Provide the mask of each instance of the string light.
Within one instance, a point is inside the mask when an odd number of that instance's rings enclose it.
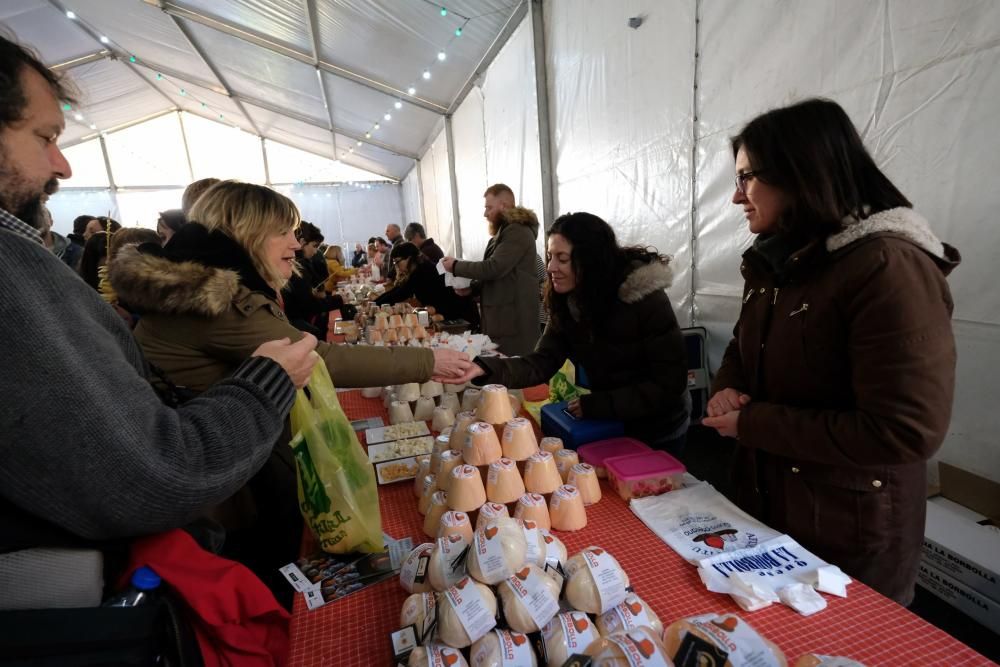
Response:
[[[463,32],[463,31],[462,27],[457,27],[454,33],[456,37],[461,37]]]
[[[72,20],[76,19],[76,15],[75,12],[71,11],[66,11],[66,15],[68,19]]]
[[[412,86],[411,85],[408,89],[408,94],[412,96],[416,94],[416,88]]]
[[[156,74],[156,78],[157,80],[161,80],[164,78],[161,72]]]
[[[394,105],[394,107],[398,110],[402,108],[402,104],[401,102],[397,100]]]
[[[374,129],[376,130],[380,129],[380,125],[381,124],[377,123],[374,125]]]
[[[62,106],[62,110],[64,111],[68,111],[72,110],[72,106],[68,103],[64,103]]]
[[[371,132],[366,132],[365,137],[366,138],[371,138]],[[360,141],[359,144],[361,143]]]
[[[77,112],[74,116],[74,119],[79,122],[79,121],[83,121],[84,118],[82,114],[78,113]]]
[[[186,96],[186,90],[183,88],[181,88],[179,92],[181,96]]]
[[[446,52],[442,50],[443,51],[439,51],[437,55],[437,60],[442,61],[446,60],[447,54],[446,56]]]
[[[440,14],[443,18],[444,17],[448,15],[448,11],[446,7],[442,6],[441,8],[440,6]]]
[[[110,40],[107,36],[102,35],[101,37],[100,35],[99,41],[103,44],[108,44]]]
[[[392,117],[390,113],[386,113],[383,117],[385,121],[390,121]]]
[[[133,55],[129,57],[129,62],[132,63],[136,63],[137,61],[136,56]]]
[[[428,80],[431,78],[431,73],[429,69],[425,69],[422,75],[423,79]]]

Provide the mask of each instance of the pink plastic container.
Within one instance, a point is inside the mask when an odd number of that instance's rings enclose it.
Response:
[[[643,453],[652,451],[647,445],[635,439],[624,437],[618,437],[581,445],[577,450],[580,461],[594,466],[598,477],[603,478],[607,477],[605,466],[605,459]]]
[[[609,481],[623,500],[627,501],[631,499],[661,494],[683,486],[683,476],[686,469],[684,465],[673,457],[663,451],[649,451],[644,453],[608,458],[605,462]]]

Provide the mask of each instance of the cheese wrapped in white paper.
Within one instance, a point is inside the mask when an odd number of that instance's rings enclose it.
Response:
[[[454,648],[465,648],[481,637],[470,638],[456,610],[446,598],[448,591],[439,594],[437,605],[438,625],[437,634],[441,641]],[[497,603],[494,593],[489,587],[466,577],[464,586],[466,590],[473,588],[481,597],[484,609],[490,616],[495,617],[497,610]]]
[[[557,537],[548,531],[542,530],[543,538],[546,548],[545,564],[555,567],[558,565],[565,566],[568,559],[568,552],[563,542]]]
[[[513,576],[496,587],[503,606],[504,616],[510,628],[518,632],[527,633],[537,632],[540,628],[539,622],[544,626],[559,610],[558,602],[560,593],[559,584],[534,564],[527,564]],[[536,608],[536,612],[541,607],[547,608],[547,612],[537,620],[527,605],[532,602],[518,595],[509,583],[516,580],[522,587],[527,583],[540,588],[532,593],[547,597]]]
[[[628,577],[615,558],[600,547],[590,546],[568,560],[564,568],[567,576],[565,596],[573,608],[593,614],[601,614],[620,603],[627,596]],[[605,571],[603,576],[599,575],[599,581],[594,578],[594,566]]]
[[[432,590],[427,570],[434,543],[423,543],[412,550],[402,564],[400,572],[400,582],[403,588],[409,593],[428,592]]]
[[[467,559],[468,573],[477,580],[490,585],[496,585],[522,568],[526,559],[527,545],[520,522],[510,518],[500,518],[489,522],[474,535],[473,544]]]
[[[658,638],[663,634],[663,625],[658,617],[640,597],[631,592],[620,604],[596,618],[596,624],[602,635],[608,636],[617,632],[622,632],[641,627],[649,627]]]
[[[537,660],[530,641],[526,635],[518,632],[502,630],[493,630],[472,645],[470,653],[470,661],[471,667],[537,667]]]
[[[400,627],[404,628],[411,625],[415,625],[418,644],[421,640],[423,632],[433,618],[436,607],[436,595],[432,593],[414,593],[405,599],[400,616]]]
[[[439,538],[435,541],[428,567],[428,575],[430,584],[435,591],[442,591],[453,585],[467,575],[465,563],[462,559],[462,553],[468,548],[468,543],[459,535],[452,535]]]
[[[592,667],[631,667],[638,664],[661,665],[672,665],[671,660],[657,635],[645,626],[631,631],[613,634],[595,641],[586,649],[585,654],[593,658]]]
[[[569,656],[575,653],[582,653],[592,643],[600,638],[599,632],[586,614],[577,610],[558,614],[541,629],[547,658],[547,667],[561,667]]]
[[[411,653],[407,663],[408,667],[458,667],[469,667],[467,662],[459,650],[440,644],[430,644],[426,647],[417,647]]]

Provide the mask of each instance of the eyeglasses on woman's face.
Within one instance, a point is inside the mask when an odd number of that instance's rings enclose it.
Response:
[[[736,188],[741,194],[746,195],[747,182],[757,177],[764,170],[751,170],[737,173],[735,177],[735,184]]]

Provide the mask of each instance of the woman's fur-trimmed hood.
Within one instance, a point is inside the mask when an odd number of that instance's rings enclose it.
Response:
[[[120,299],[141,313],[158,313],[172,315],[195,315],[216,318],[230,308],[240,288],[240,277],[236,270],[207,266],[195,261],[176,262],[156,255],[141,253],[137,246],[126,246],[121,249],[112,264],[109,273],[110,280]]]
[[[533,233],[536,238],[540,227],[540,224],[533,210],[518,206],[514,206],[503,211],[501,219],[503,224],[518,225],[522,225],[528,227]]]
[[[880,233],[889,233],[905,238],[922,249],[936,259],[940,264],[953,265],[960,261],[960,257],[955,249],[940,241],[932,231],[928,222],[925,218],[910,208],[898,207],[873,214],[864,219],[845,218],[843,230],[828,237],[825,244],[828,252],[834,252],[866,237]]]
[[[647,263],[636,261],[632,261],[632,268],[619,287],[618,296],[625,303],[636,303],[652,293],[669,288],[672,284],[673,273],[668,260],[655,259]]]

